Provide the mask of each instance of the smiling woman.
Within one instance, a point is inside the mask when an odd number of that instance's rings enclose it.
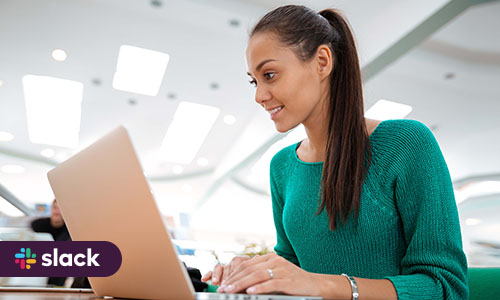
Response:
[[[381,122],[364,118],[362,83],[355,42],[347,22],[337,11],[328,9],[317,12],[303,6],[288,5],[272,10],[260,20],[251,33],[247,51],[248,74],[256,88],[255,101],[270,113],[271,118],[279,132],[286,132],[301,124],[306,128],[307,138],[278,152],[271,161],[270,177],[274,219],[277,235],[276,252],[255,258],[237,257],[224,267],[218,265],[202,279],[220,285],[218,292],[235,293],[245,291],[252,294],[280,292],[285,294],[319,296],[330,299],[465,299],[469,296],[466,278],[467,265],[462,246],[458,215],[449,172],[439,146],[430,130],[420,122],[411,120],[393,120]]]

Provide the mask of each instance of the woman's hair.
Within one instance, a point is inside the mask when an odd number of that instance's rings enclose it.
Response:
[[[327,45],[332,52],[333,60],[333,67],[330,80],[330,100],[328,104],[328,134],[321,183],[321,202],[317,212],[318,216],[324,209],[328,212],[330,229],[335,231],[340,217],[344,225],[354,209],[356,222],[358,217],[363,183],[369,168],[371,157],[369,135],[365,124],[364,113],[361,75],[355,42],[347,21],[334,9],[325,9],[318,13],[304,6],[286,5],[275,9],[264,16],[255,26],[251,32],[250,37],[257,33],[267,32],[275,34],[283,45],[290,47],[301,61],[309,61],[315,54],[320,45]]]

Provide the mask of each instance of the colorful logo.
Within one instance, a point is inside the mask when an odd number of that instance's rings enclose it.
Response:
[[[122,262],[122,256],[120,251],[117,246],[110,242],[106,241],[0,241],[0,278],[5,277],[104,277],[111,276],[119,270]]]
[[[29,248],[21,248],[20,251],[22,253],[16,253],[15,256],[15,262],[16,264],[20,264],[20,268],[23,269],[29,269],[31,268],[31,264],[35,264],[36,262],[36,255],[35,253],[31,253],[31,249]]]

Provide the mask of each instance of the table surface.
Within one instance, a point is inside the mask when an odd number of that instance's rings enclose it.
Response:
[[[92,292],[88,290],[72,289],[74,290],[66,289],[39,289],[17,288],[5,288],[1,287],[0,290],[0,300],[19,300],[23,299],[30,300],[46,300],[51,299],[60,300],[79,299],[83,300],[90,299],[110,299],[108,298],[98,297]]]

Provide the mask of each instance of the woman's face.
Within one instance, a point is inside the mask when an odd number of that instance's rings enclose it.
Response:
[[[320,104],[324,95],[322,88],[322,76],[318,70],[318,63],[316,57],[306,62],[300,60],[290,48],[282,45],[274,34],[264,32],[253,35],[249,41],[246,53],[249,74],[252,83],[256,86],[255,101],[270,113],[270,116],[279,132],[285,132],[302,123],[307,126],[307,122],[311,122],[320,116],[321,108]]]

